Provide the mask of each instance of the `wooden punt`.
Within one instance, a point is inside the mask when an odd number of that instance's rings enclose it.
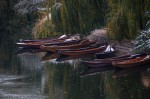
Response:
[[[129,59],[133,59],[137,57],[144,56],[147,54],[135,54],[133,55],[125,55],[117,57],[108,58],[104,59],[96,59],[89,61],[82,61],[82,63],[86,66],[94,68],[101,67],[103,67],[112,66],[112,62],[119,61],[128,60]]]
[[[61,42],[66,42],[74,40],[79,40],[79,38],[75,38],[74,36],[70,37],[66,36],[67,35],[62,35],[62,36],[54,38],[50,38],[46,39],[48,38],[43,39],[31,40],[21,40],[21,41],[16,43],[18,46],[23,47],[31,46],[32,44],[33,47],[37,47],[38,46],[39,49],[39,46],[37,45],[41,44],[40,45],[48,43],[52,43]]]
[[[120,68],[131,68],[143,65],[150,63],[150,55],[142,55],[144,56],[135,57],[137,58],[130,59],[119,61],[112,61],[112,65]]]
[[[31,42],[33,41],[29,42],[20,42],[16,43],[17,45],[21,47],[25,47],[33,45],[35,46],[36,45],[40,45],[49,43],[62,42],[65,40],[59,40],[55,41],[49,40],[45,40],[47,41],[35,41]]]
[[[77,55],[83,55],[88,54],[92,54],[100,52],[103,52],[106,48],[108,46],[99,46],[101,47],[96,47],[86,48],[74,50],[58,50],[57,52],[60,54],[68,56]]]
[[[19,46],[24,47],[38,48],[40,48],[41,45],[50,45],[48,46],[52,45],[50,46],[55,45],[62,45],[75,44],[80,42],[82,40],[76,40],[66,41],[62,40],[59,40],[55,41],[43,42],[39,42],[25,43],[18,43]]]
[[[25,43],[38,42],[43,42],[54,41],[67,39],[70,38],[66,35],[62,35],[62,36],[50,38],[46,38],[33,40],[22,40],[22,39],[17,43]]]
[[[137,54],[129,54],[120,56],[114,57],[103,59],[95,59],[92,61],[112,61],[110,62],[114,61],[118,61],[123,60],[132,59],[138,57],[148,55],[144,53],[139,53]]]
[[[77,44],[65,45],[63,46],[59,45],[61,46],[57,45],[51,46],[47,45],[49,46],[43,45],[42,44],[40,48],[51,52],[56,52],[56,50],[63,49],[77,49],[86,47],[91,45],[95,43],[95,41],[87,41],[89,42],[84,42]]]

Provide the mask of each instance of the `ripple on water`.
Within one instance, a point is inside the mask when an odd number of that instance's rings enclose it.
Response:
[[[27,79],[27,76],[11,75],[0,75],[0,99],[44,99],[47,97],[43,95],[41,91],[41,87],[40,87],[36,84],[33,82],[34,83],[30,83],[24,80],[25,79]]]

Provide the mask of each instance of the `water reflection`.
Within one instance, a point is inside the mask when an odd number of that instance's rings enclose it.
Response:
[[[86,69],[82,66],[78,64],[76,66],[79,68],[75,70],[74,70],[71,64],[66,63],[60,64],[62,63],[57,64],[47,63],[47,69],[46,69],[48,74],[46,74],[48,77],[45,85],[48,86],[49,86],[49,88],[45,88],[45,90],[49,95],[49,96],[54,98],[52,99],[57,99],[59,95],[61,97],[62,97],[66,99],[84,99],[82,98],[91,99],[100,99],[98,98],[107,99],[107,98],[114,99],[121,99],[123,98],[121,97],[126,97],[122,99],[128,99],[127,98],[127,97],[139,99],[141,99],[142,96],[143,92],[150,92],[146,90],[141,83],[140,76],[140,72],[132,73],[129,75],[117,78],[112,78],[112,74],[114,73],[114,70],[107,70],[100,73],[97,73],[93,75],[83,76],[81,78],[82,73],[85,72]],[[104,70],[102,69],[95,69],[94,73],[95,72],[99,72],[99,70]],[[148,95],[147,93],[145,98],[142,98],[143,99],[147,99],[146,97],[149,97],[149,93]],[[140,94],[140,96],[135,95],[137,94]],[[49,73],[48,71],[52,70]]]
[[[51,53],[47,52],[41,59],[41,61],[50,61],[59,57],[59,54],[55,53]]]
[[[123,69],[116,69],[115,73],[113,74],[113,78],[124,76],[128,76],[135,73],[136,72],[143,72],[149,68],[150,68],[149,65],[146,65],[142,66],[133,68]]]
[[[16,53],[16,48],[14,44],[5,42],[0,48],[1,53],[0,54],[0,75],[0,98],[3,99],[22,99],[20,98],[27,99],[43,99],[47,96],[43,94],[42,87],[42,74],[41,70],[42,70],[40,61],[38,57],[37,56],[39,55],[30,54],[26,54],[18,56],[16,56],[15,51]]]
[[[16,54],[20,55],[19,54],[31,53],[34,53],[45,52],[45,51],[41,49],[32,48],[28,48],[24,47],[26,48],[19,48],[16,53]]]
[[[12,43],[0,48],[1,51],[0,58],[1,67],[0,72],[0,99],[18,99],[22,98],[27,99],[84,99],[82,98],[91,99],[128,99],[126,98],[133,99],[131,98],[140,99],[149,99],[146,97],[150,97],[148,93],[150,92],[148,88],[149,84],[149,66],[145,66],[137,68],[119,70],[115,68],[99,68],[89,69],[85,66],[80,63],[81,60],[80,58],[62,61],[63,62],[57,62],[54,56],[52,59],[53,53],[51,57],[46,58],[46,55],[49,55],[44,52],[34,53],[25,53],[16,55],[16,47]],[[46,61],[50,59],[52,61]],[[81,59],[86,59],[86,57]],[[44,61],[43,63],[43,59],[45,59]],[[114,75],[116,76],[114,79]]]
[[[141,79],[143,84],[146,88],[150,88],[150,71],[148,70],[146,71],[144,71],[141,76]]]
[[[112,70],[115,70],[117,68],[113,67],[101,67],[103,68],[99,67],[101,68],[89,68],[83,72],[82,76],[81,77],[89,76],[94,75],[96,75],[100,73],[108,72]]]
[[[96,96],[94,96],[95,92],[97,93],[98,94],[96,91],[100,90],[99,89],[99,87],[95,86],[95,84],[98,84],[99,86],[100,80],[99,76],[98,78],[94,78],[90,80],[89,77],[87,80],[87,78],[83,80],[80,76],[82,72],[84,69],[80,68],[83,66],[78,67],[78,70],[74,69],[73,66],[68,63],[59,63],[56,65],[57,64],[48,63],[47,65],[46,63],[46,68],[47,68],[45,73],[49,73],[45,75],[47,75],[47,80],[45,85],[49,87],[46,87],[45,89],[46,93],[48,93],[50,97],[54,98],[52,99],[57,99],[61,97],[65,99],[81,99],[85,98],[87,99],[91,99],[91,97],[88,97],[88,95],[93,96],[96,98]],[[94,94],[87,94],[87,92],[90,92]],[[78,65],[77,65],[75,66],[80,66]],[[90,91],[89,89],[90,87]],[[50,71],[52,72],[49,72]],[[93,85],[94,84],[94,87]]]

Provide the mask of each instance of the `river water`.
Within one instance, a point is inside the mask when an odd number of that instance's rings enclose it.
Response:
[[[46,54],[45,52],[31,53],[28,52],[24,53],[17,53],[18,47],[11,43],[7,43],[5,46],[1,46],[0,51],[0,99],[86,99],[142,99],[150,99],[150,68],[147,66],[131,69],[125,69],[121,70],[114,68],[103,68],[90,69],[85,66],[80,61],[86,58],[80,58],[62,61],[60,62],[56,61],[55,57],[51,55],[51,56],[47,58],[42,58]]]

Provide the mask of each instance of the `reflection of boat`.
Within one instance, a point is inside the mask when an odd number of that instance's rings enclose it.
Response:
[[[150,63],[150,55],[144,55],[130,59],[119,61],[114,61],[113,60],[112,65],[120,68],[130,68],[138,66],[143,65]]]
[[[117,69],[115,73],[113,74],[113,78],[124,76],[125,76],[132,73],[146,70],[148,67],[149,69],[149,65],[145,65],[145,66],[138,67],[125,69]]]
[[[89,68],[83,72],[82,77],[90,75],[94,75],[97,74],[108,71],[113,70],[116,68],[114,67],[106,67],[104,68]]]
[[[27,52],[32,53],[33,53],[46,52],[44,50],[35,48],[23,48],[19,49],[16,53],[17,54],[29,53]]]
[[[112,66],[111,62],[107,61],[97,61],[91,60],[93,61],[82,61],[82,63],[86,66],[94,68],[105,67],[111,67]]]
[[[146,54],[136,54],[134,55],[125,55],[117,57],[108,58],[104,59],[96,59],[89,61],[83,61],[81,62],[87,66],[92,67],[99,67],[112,66],[112,62],[115,61],[119,61],[117,62],[121,61],[134,58],[144,55]]]
[[[55,53],[51,53],[47,52],[41,59],[41,61],[45,61],[55,59],[59,57],[59,54]]]
[[[59,45],[49,46],[43,45],[39,48],[52,52],[56,52],[56,50],[63,49],[77,49],[86,47],[91,45],[95,43],[95,41],[92,41],[86,40],[86,42],[82,41],[83,43],[76,44],[66,45],[63,46]]]
[[[58,50],[59,55],[60,54],[69,56],[74,55],[79,55],[92,54],[100,52],[103,52],[106,48],[108,46],[101,46],[99,47],[93,47],[81,49],[73,50]]]
[[[94,54],[90,54],[86,55],[79,55],[67,56],[61,55],[55,60],[59,62],[69,60],[80,58],[88,57],[92,57],[93,55]]]
[[[104,52],[100,53],[95,53],[95,55],[97,59],[101,59],[113,57],[115,56],[115,50],[111,47],[113,46],[109,45]]]

